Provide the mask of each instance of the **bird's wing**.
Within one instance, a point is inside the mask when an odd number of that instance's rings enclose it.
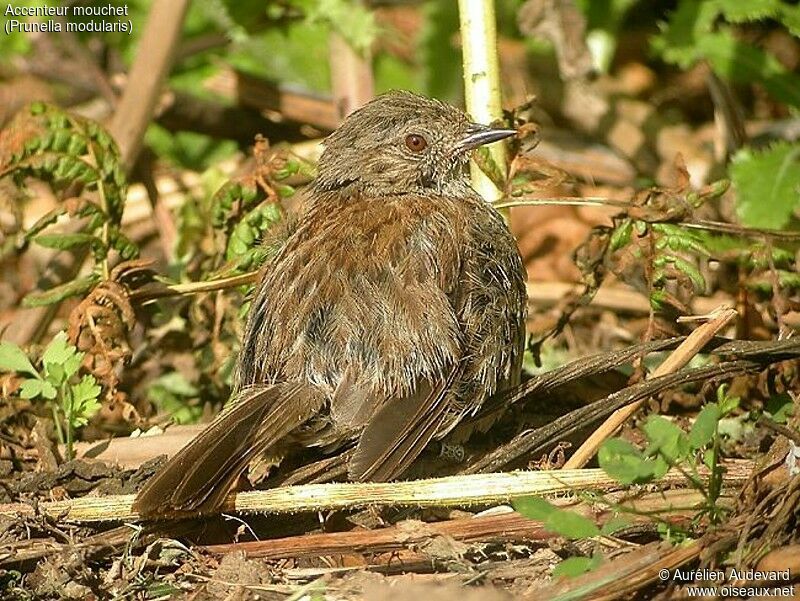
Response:
[[[133,509],[143,517],[170,517],[188,514],[196,515],[213,512],[219,508],[240,474],[255,455],[274,444],[317,412],[324,403],[324,396],[319,389],[304,383],[289,382],[272,385],[244,389],[212,423],[178,453],[150,479],[136,497]]]
[[[454,309],[457,313],[463,338],[465,363],[462,382],[466,387],[458,396],[469,399],[469,386],[479,382],[482,392],[476,399],[478,405],[497,391],[519,383],[524,348],[527,295],[524,281],[525,273],[515,240],[498,215],[490,207],[482,206],[475,216],[470,246],[465,253],[458,286],[450,296]]]
[[[438,432],[448,414],[451,396],[450,388],[459,368],[455,365],[448,376],[433,384],[426,380],[420,381],[413,392],[406,396],[398,396],[388,399],[371,417],[361,436],[348,467],[349,478],[356,480],[387,481],[398,477],[416,458]]]

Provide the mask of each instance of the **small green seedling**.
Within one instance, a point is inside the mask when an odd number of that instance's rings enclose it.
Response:
[[[72,459],[74,455],[73,442],[76,429],[87,424],[89,419],[99,410],[100,406],[98,399],[101,389],[92,375],[84,375],[79,378],[78,373],[84,354],[68,343],[65,332],[60,332],[52,340],[46,348],[41,358],[41,370],[37,370],[19,346],[9,342],[0,342],[0,371],[17,373],[27,377],[23,380],[19,393],[21,398],[28,399],[40,398],[50,404],[59,441],[66,446],[67,459]]]
[[[720,462],[720,421],[735,411],[741,399],[727,395],[727,386],[718,387],[716,402],[706,404],[699,413],[691,429],[688,433],[666,418],[652,414],[642,428],[648,444],[643,451],[622,438],[611,438],[601,446],[598,456],[600,467],[622,485],[643,484],[662,478],[670,468],[676,468],[684,474],[690,485],[702,494],[704,501],[695,518],[695,522],[706,516],[713,525],[719,523],[725,515],[725,508],[719,506],[718,501],[721,492],[724,470]],[[545,529],[569,539],[583,539],[612,534],[630,523],[628,513],[637,514],[635,510],[608,501],[598,494],[582,493],[590,502],[606,504],[618,514],[599,527],[593,520],[572,511],[557,507],[541,497],[526,497],[513,500],[514,509],[525,517],[541,521]],[[589,557],[569,557],[559,564],[553,572],[553,576],[576,576],[596,568],[603,561],[602,554],[596,553]],[[674,543],[683,540],[683,534],[669,523],[651,514],[663,536]],[[697,469],[701,459],[709,471],[709,478],[704,482]]]
[[[724,471],[720,461],[720,448],[721,436],[719,432],[720,420],[728,416],[739,406],[740,398],[727,395],[727,388],[724,384],[717,389],[717,402],[707,403],[699,413],[689,433],[661,415],[650,415],[642,429],[649,444],[643,452],[627,441],[619,438],[610,439],[601,446],[598,455],[600,466],[604,471],[623,485],[647,483],[664,476],[670,468],[676,468],[686,477],[691,486],[704,496],[704,504],[697,519],[706,514],[712,524],[718,523],[724,515],[724,509],[718,505]],[[701,459],[711,473],[705,483],[698,473],[698,463]]]

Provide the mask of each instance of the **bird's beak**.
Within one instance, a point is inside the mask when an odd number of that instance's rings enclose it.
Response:
[[[466,151],[474,149],[480,146],[501,140],[517,134],[517,130],[509,129],[494,128],[480,124],[472,123],[467,128],[465,137],[461,139],[457,146],[459,150]]]

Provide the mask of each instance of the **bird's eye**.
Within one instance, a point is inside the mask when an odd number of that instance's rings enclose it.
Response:
[[[426,139],[422,136],[417,134],[409,134],[405,139],[405,144],[411,151],[416,152],[421,152],[427,147],[427,143]]]

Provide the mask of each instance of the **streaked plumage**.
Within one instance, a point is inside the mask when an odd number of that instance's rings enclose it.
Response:
[[[475,126],[455,107],[405,92],[394,92],[379,97],[354,113],[329,138],[305,207],[264,271],[253,300],[238,362],[236,391],[229,405],[213,423],[148,482],[136,500],[136,510],[148,517],[214,512],[249,461],[262,450],[286,443],[333,448],[352,442],[357,445],[347,471],[354,480],[388,480],[400,476],[431,440],[441,438],[493,393],[519,382],[523,346],[525,307],[524,272],[515,242],[501,217],[467,185],[465,170],[469,150],[476,145],[514,132]]]

